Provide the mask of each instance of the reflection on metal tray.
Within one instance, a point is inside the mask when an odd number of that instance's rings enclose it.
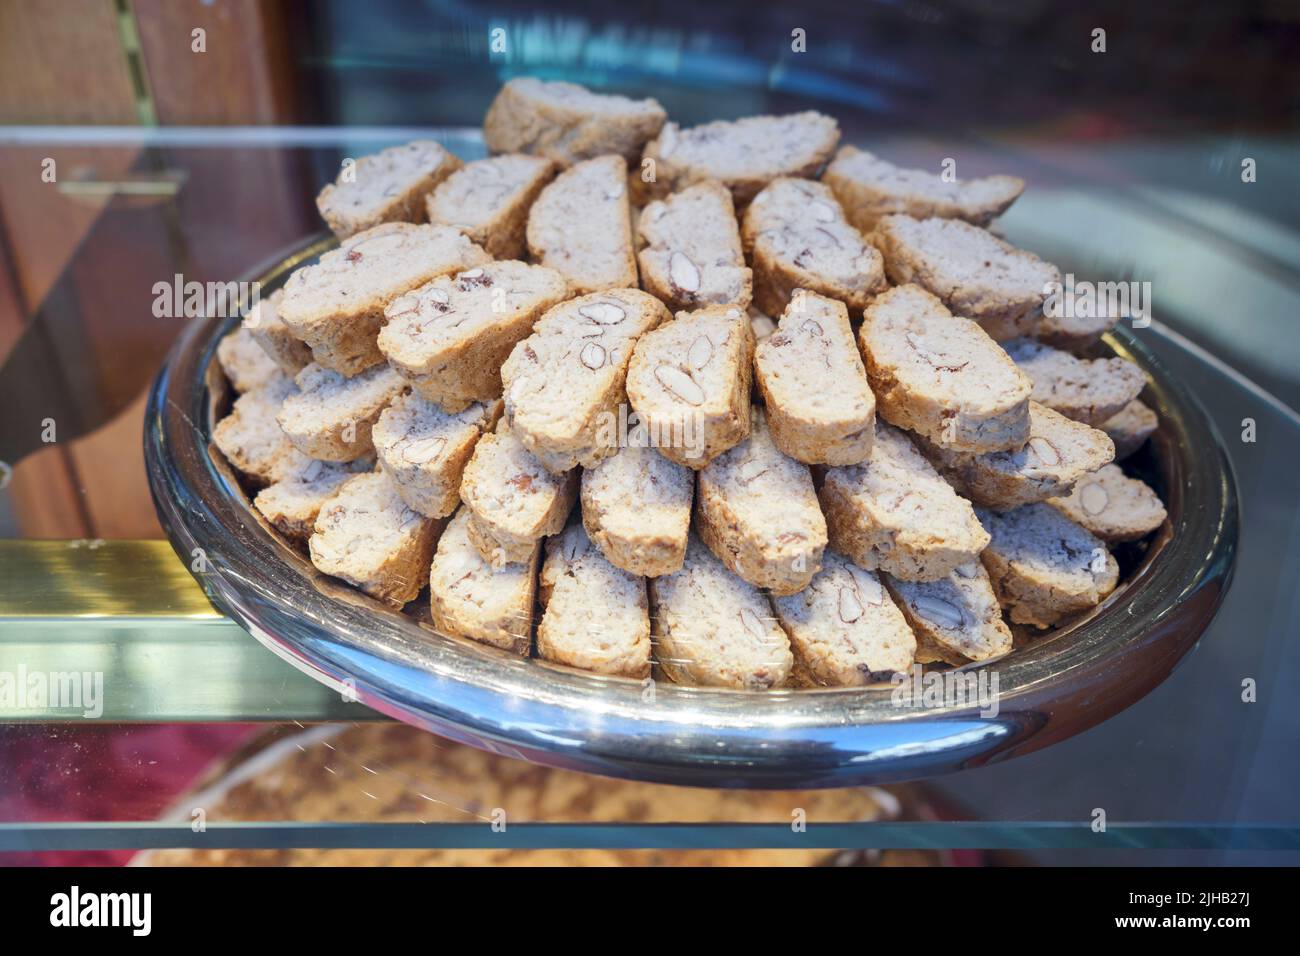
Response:
[[[272,650],[315,678],[392,716],[477,747],[550,765],[654,781],[715,786],[778,787],[834,786],[922,777],[1026,753],[1076,734],[1138,700],[1163,680],[1209,624],[1229,585],[1239,520],[1233,477],[1218,436],[1195,399],[1134,335],[1120,328],[1106,338],[1107,347],[1143,366],[1151,380],[1143,399],[1157,410],[1162,424],[1149,445],[1143,470],[1165,499],[1170,519],[1143,554],[1130,554],[1125,583],[1093,613],[991,665],[1000,679],[997,715],[982,716],[977,706],[912,707],[896,704],[892,687],[745,692],[660,685],[649,702],[639,682],[578,672],[440,634],[322,575],[263,524],[210,442],[213,406],[221,400],[219,376],[211,375],[216,346],[230,320],[199,320],[179,339],[151,392],[144,433],[150,484],[161,519],[176,551],[187,558],[201,547],[210,570],[195,574],[213,602]],[[289,271],[330,247],[332,239],[317,239],[254,274],[267,294],[283,282]]]

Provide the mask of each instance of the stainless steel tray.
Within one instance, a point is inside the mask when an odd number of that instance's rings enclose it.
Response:
[[[1212,620],[1231,579],[1238,531],[1235,482],[1219,437],[1200,405],[1133,333],[1121,327],[1106,338],[1105,347],[1142,365],[1152,380],[1142,398],[1159,412],[1161,424],[1144,455],[1147,473],[1166,501],[1170,519],[1144,552],[1129,554],[1124,582],[1094,613],[983,668],[997,669],[998,713],[982,717],[976,705],[915,708],[895,702],[894,688],[791,690],[761,693],[657,685],[651,697],[637,681],[602,677],[510,655],[470,641],[448,637],[321,574],[263,523],[210,440],[213,419],[229,399],[213,360],[219,339],[236,320],[198,319],[182,334],[153,385],[146,414],[145,447],[151,491],[168,538],[213,602],[263,644],[315,678],[391,716],[484,749],[554,766],[667,783],[747,787],[841,786],[925,777],[1021,755],[1077,734],[1132,704],[1164,680]],[[268,295],[297,267],[334,244],[320,236],[252,274]]]

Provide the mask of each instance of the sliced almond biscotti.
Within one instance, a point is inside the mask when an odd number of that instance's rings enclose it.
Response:
[[[985,226],[1009,207],[1023,191],[1025,184],[1019,177],[999,175],[959,181],[945,181],[940,174],[926,170],[898,167],[866,151],[847,144],[841,148],[822,176],[822,181],[834,191],[849,219],[859,229],[869,232],[882,217],[893,214],[904,214],[920,219],[932,217],[960,219],[978,226]]]
[[[655,660],[665,675],[675,683],[760,690],[782,687],[790,677],[793,661],[788,636],[776,620],[768,599],[762,592],[729,572],[699,539],[692,534],[683,566],[671,574],[649,580]]]
[[[267,298],[259,301],[244,317],[243,327],[286,376],[294,376],[311,361],[311,350],[295,336],[279,314],[279,309],[284,293],[283,289],[278,289]]]
[[[771,181],[781,176],[810,177],[818,173],[834,151],[841,135],[836,120],[819,112],[809,111],[781,116],[752,116],[733,121],[716,121],[684,130],[674,123],[665,124],[659,137],[645,146],[639,188],[651,197],[661,197],[707,179],[718,180],[731,191],[737,207],[744,206]]]
[[[427,579],[435,543],[443,522],[420,515],[405,505],[390,478],[380,470],[355,476],[345,483],[319,513],[308,546],[313,565],[322,572],[350,582],[368,594],[398,609],[417,596]]]
[[[883,423],[877,423],[875,440],[869,459],[861,464],[827,469],[818,494],[828,527],[830,546],[864,569],[880,569],[904,580],[935,580],[976,559],[989,540],[968,501],[960,497],[901,431]]]
[[[362,157],[352,165],[346,165],[333,184],[326,185],[317,198],[318,210],[336,236],[347,237],[382,223],[397,222],[418,223],[424,218],[424,198],[450,173],[461,166],[461,161],[436,142],[420,140]]]
[[[1077,311],[1073,314],[1066,314],[1064,309],[1054,306],[1051,296],[1044,306],[1042,318],[1033,332],[1033,338],[1053,347],[1073,352],[1083,352],[1098,342],[1103,334],[1114,326],[1118,320],[1117,316],[1104,315],[1090,316]]]
[[[741,232],[744,248],[751,258],[754,272],[754,304],[760,309],[774,316],[782,312],[790,302],[795,289],[807,289],[845,302],[852,311],[860,311],[887,286],[882,257],[848,221],[830,189],[821,183],[795,178],[779,178],[760,191],[745,213]]]
[[[1081,479],[1069,496],[1048,499],[1047,503],[1095,536],[1110,544],[1140,539],[1161,526],[1167,518],[1166,509],[1155,491],[1143,481],[1126,476],[1118,466],[1110,464]]]
[[[628,399],[663,457],[698,470],[749,435],[754,344],[748,319],[741,309],[725,306],[712,306],[690,313],[679,313],[676,319],[646,333],[636,343],[628,369],[626,385]]]
[[[1000,513],[981,509],[978,515],[993,538],[981,558],[989,573],[995,591],[1013,623],[1049,628],[1067,616],[1094,607],[1117,586],[1119,566],[1102,541],[1049,505],[1039,503]]]
[[[264,484],[274,482],[302,462],[301,457],[278,424],[277,417],[286,399],[297,392],[294,382],[276,372],[276,376],[266,383],[247,391],[235,401],[229,414],[220,420],[213,430],[213,442],[232,466],[257,483]]]
[[[547,541],[539,585],[540,602],[544,609],[537,631],[537,653],[543,659],[602,674],[639,678],[650,677],[651,665],[650,623],[645,579],[611,565],[590,542],[581,524],[575,523]]]
[[[1158,428],[1159,422],[1157,414],[1140,400],[1134,399],[1119,412],[1097,426],[1111,438],[1115,446],[1115,461],[1121,461],[1135,453]]]
[[[1028,438],[1028,402],[1033,385],[989,336],[972,321],[953,316],[937,297],[914,285],[896,287],[878,297],[866,313],[858,335],[869,381],[877,399],[879,415],[894,425],[913,430],[943,448],[972,452],[983,452],[1018,447]]]
[[[655,99],[632,100],[624,96],[594,93],[577,84],[524,77],[510,80],[500,91],[490,106],[484,122],[484,139],[494,153],[527,153],[547,157],[565,166],[608,153],[620,154],[629,163],[638,158],[645,143],[659,132],[666,119],[666,112]]]
[[[755,375],[766,406],[773,441],[783,453],[809,464],[850,465],[866,460],[874,437],[875,402],[843,303],[814,293],[799,291],[781,318],[778,330],[755,348]]]
[[[563,528],[576,497],[579,477],[576,471],[557,475],[546,470],[501,420],[496,431],[480,438],[462,476],[460,497],[471,514],[469,534],[482,555],[495,567],[511,563],[525,563],[531,560],[537,542],[543,537],[557,533]]]
[[[426,198],[429,223],[444,224],[457,228],[496,259],[519,259],[525,250],[525,231],[529,210],[543,188],[555,175],[556,165],[548,159],[512,153],[471,162],[452,174]]]
[[[1004,620],[988,573],[979,561],[972,561],[937,581],[908,582],[884,574],[883,579],[916,635],[918,644],[917,660],[923,663],[939,660],[958,665],[971,661],[985,661],[1000,657],[1012,650],[1012,634]]]
[[[343,484],[356,474],[372,470],[375,462],[368,458],[349,463],[336,463],[320,461],[297,455],[295,466],[285,469],[276,482],[261,490],[254,500],[254,506],[279,532],[292,539],[305,540],[312,534],[316,519],[322,507],[336,494]]]
[[[937,295],[952,312],[973,319],[996,341],[1031,333],[1040,320],[1049,284],[1060,281],[1059,269],[1028,252],[1016,248],[983,229],[958,220],[935,218],[920,220],[904,215],[889,215],[881,219],[869,238],[884,255],[886,273],[894,284],[914,283]]]
[[[450,520],[439,541],[429,574],[431,614],[435,627],[443,633],[468,638],[526,656],[530,650],[537,569],[542,544],[535,541],[524,562],[495,567],[483,557],[470,537],[471,512],[462,506]]]
[[[708,305],[732,305],[744,310],[749,306],[752,295],[752,271],[746,266],[730,190],[715,181],[704,181],[645,207],[637,222],[641,282],[644,289],[664,301],[673,312]]]
[[[583,523],[588,535],[612,565],[634,574],[652,578],[680,569],[685,555],[695,478],[689,469],[668,459],[646,443],[643,430],[636,431],[625,447],[582,472],[580,497]]]
[[[792,683],[807,686],[859,686],[885,680],[894,673],[907,671],[912,666],[917,644],[909,624],[874,572],[862,570],[833,552],[825,554],[822,569],[801,593],[772,600],[777,617],[789,637],[794,659]]]
[[[502,395],[501,366],[515,345],[530,334],[540,316],[569,295],[568,283],[556,271],[515,261],[492,262],[454,275],[443,276],[392,301],[384,312],[388,322],[378,335],[378,346],[393,367],[424,397],[455,414],[475,402],[490,401]]]
[[[670,318],[668,311],[656,298],[638,290],[624,289],[591,294],[556,305],[537,322],[533,334],[516,346],[500,370],[504,386],[506,416],[519,440],[552,472],[563,474],[579,464],[589,468],[616,449],[618,407],[624,400],[627,369],[636,339]]]
[[[1003,510],[1068,494],[1079,480],[1113,460],[1113,444],[1103,432],[1066,418],[1035,402],[1030,402],[1030,438],[1018,449],[975,455],[950,452],[921,442],[922,449],[964,495],[977,504]]]
[[[216,356],[219,365],[234,391],[241,394],[268,384],[275,379],[281,378],[285,375],[273,359],[254,338],[247,328],[240,326],[223,337],[218,345]]]
[[[295,380],[298,391],[286,399],[277,420],[292,444],[309,457],[329,461],[353,461],[374,453],[372,427],[386,407],[408,389],[407,383],[392,369],[386,365],[373,368],[350,378],[312,363],[302,370]]]
[[[308,344],[318,365],[352,376],[385,360],[376,343],[385,308],[392,299],[443,274],[467,269],[489,261],[486,253],[458,231],[447,226],[387,223],[345,239],[340,247],[323,255],[317,263],[298,269],[287,279],[279,312],[292,334]]]
[[[796,593],[806,587],[819,568],[827,540],[827,525],[821,511],[808,467],[782,454],[774,444],[762,411],[756,407],[752,413],[752,429],[748,440],[718,457],[699,473],[695,528],[701,539],[728,568],[748,582],[781,595]]]
[[[626,164],[620,156],[601,156],[581,163],[564,172],[544,188],[529,212],[526,234],[530,256],[535,262],[560,272],[578,293],[637,286],[638,276],[632,236]]]
[[[1146,375],[1137,365],[1122,358],[1083,359],[1030,339],[1018,339],[1005,344],[1006,351],[1019,368],[1032,380],[1034,400],[1072,419],[1091,425],[1100,425],[1124,409],[1146,386]]]
[[[481,435],[494,427],[501,411],[501,402],[497,400],[487,404],[476,403],[455,414],[446,413],[438,406],[415,394],[399,396],[383,411],[372,430],[372,437],[379,464],[395,483],[402,498],[411,508],[428,517],[444,517],[452,513],[460,502],[459,490],[464,469]]]

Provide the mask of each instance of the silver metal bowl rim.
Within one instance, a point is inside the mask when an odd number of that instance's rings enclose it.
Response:
[[[440,634],[320,574],[265,526],[210,445],[209,376],[218,342],[235,319],[196,319],[179,337],[151,389],[144,425],[149,480],[161,522],[178,554],[189,564],[201,548],[208,568],[194,574],[216,606],[282,657],[313,677],[391,716],[474,746],[550,765],[658,782],[714,786],[785,787],[843,786],[923,777],[1027,753],[1095,725],[1142,697],[1167,676],[1212,620],[1231,580],[1239,523],[1235,479],[1217,430],[1187,386],[1172,378],[1132,331],[1121,328],[1108,335],[1108,344],[1144,367],[1153,381],[1144,397],[1162,416],[1156,440],[1164,459],[1170,521],[1130,579],[1091,614],[1049,639],[968,671],[997,669],[998,715],[982,717],[976,704],[912,708],[890,687],[752,692],[657,685],[575,671]],[[319,235],[249,274],[268,294],[295,267],[333,244]]]

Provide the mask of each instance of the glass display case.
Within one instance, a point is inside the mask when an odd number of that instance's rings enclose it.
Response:
[[[1300,333],[1300,139],[1296,95],[1300,16],[1278,4],[1099,6],[1069,14],[1050,4],[810,4],[797,9],[728,4],[530,5],[281,4],[74,1],[59,6],[17,1],[0,8],[0,568],[0,863],[753,863],[972,866],[1000,863],[1211,864],[1300,863],[1300,597]],[[1131,330],[1167,372],[1192,389],[1228,454],[1241,516],[1231,587],[1214,621],[1168,679],[1114,718],[1032,754],[875,788],[752,792],[627,782],[530,764],[502,746],[491,756],[403,725],[304,673],[216,610],[162,531],[146,477],[142,437],[147,391],[188,319],[157,314],[158,283],[239,281],[325,232],[313,200],[345,160],[420,137],[438,139],[467,161],[487,154],[477,127],[501,82],[524,74],[580,82],[597,91],[656,97],[680,124],[816,108],[839,118],[843,141],[927,170],[953,157],[962,176],[1016,174],[1029,186],[994,228],[1080,280],[1133,279],[1151,290],[1151,323]],[[497,829],[498,815],[530,826]]]

